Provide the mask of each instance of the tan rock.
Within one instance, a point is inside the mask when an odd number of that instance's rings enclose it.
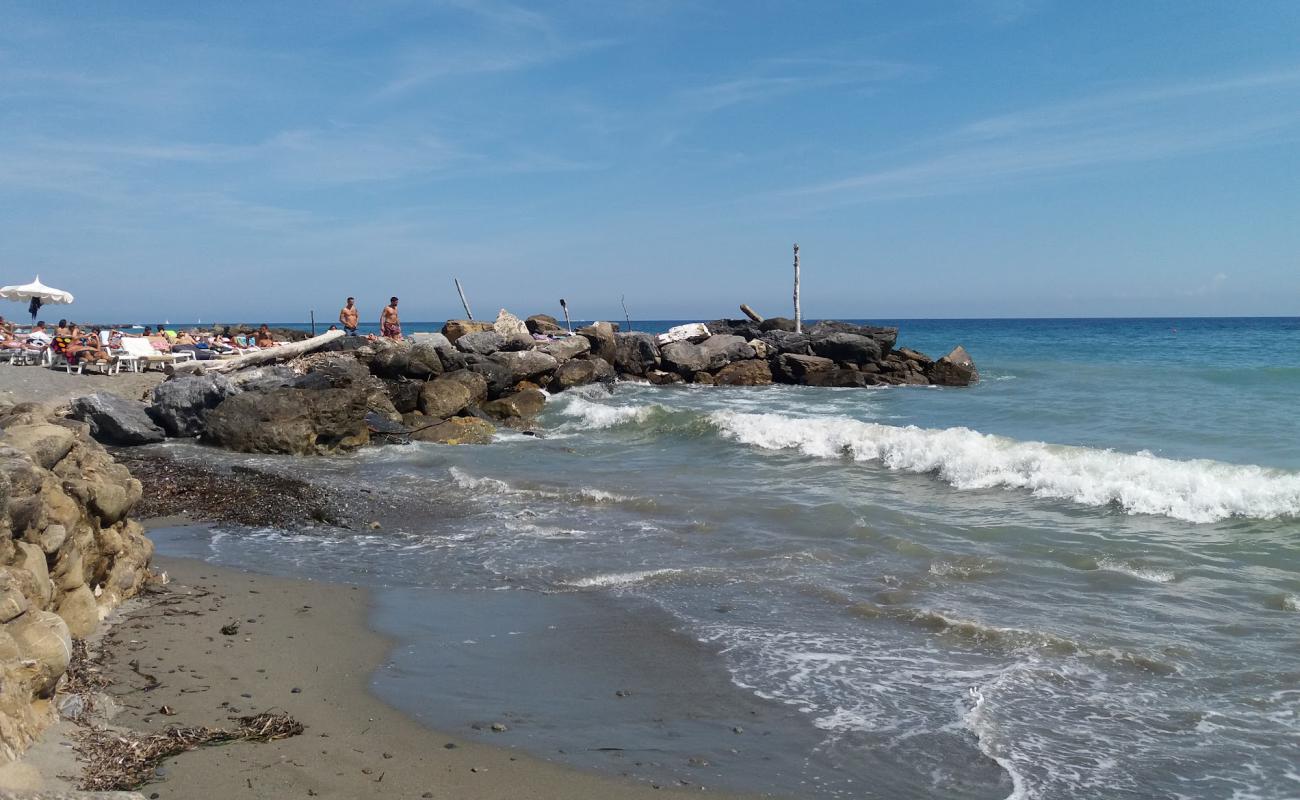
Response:
[[[68,535],[67,528],[59,524],[53,524],[46,527],[37,537],[39,545],[46,554],[52,554],[57,553],[67,539]]]
[[[52,693],[58,681],[65,672],[70,661],[72,644],[68,626],[58,614],[49,611],[31,610],[3,626],[13,638],[24,660],[35,661],[35,668],[33,689],[38,696],[47,697]]]
[[[95,631],[100,621],[100,610],[95,597],[89,588],[84,585],[65,594],[58,605],[57,612],[66,624],[71,635],[77,638],[85,638]]]
[[[46,557],[44,551],[37,545],[26,542],[17,542],[18,553],[13,566],[27,572],[33,576],[35,589],[38,594],[34,597],[29,595],[29,599],[39,608],[47,608],[51,601],[53,593],[53,586],[50,579]]]
[[[76,434],[67,428],[47,423],[15,425],[5,429],[3,439],[5,443],[29,455],[36,464],[45,469],[51,469],[70,452],[76,441]]]
[[[26,612],[30,606],[30,602],[13,568],[0,568],[0,623],[8,622]]]
[[[490,444],[496,429],[487,421],[473,417],[454,417],[427,427],[412,432],[412,439],[423,442],[455,445],[472,444]]]
[[[443,335],[453,344],[462,336],[471,333],[493,331],[495,326],[490,322],[467,320],[448,320],[442,330]]]
[[[419,408],[421,412],[430,417],[444,419],[458,414],[471,404],[473,398],[469,387],[461,380],[446,375],[427,383],[420,389]]]
[[[527,389],[484,404],[482,408],[485,413],[509,425],[521,425],[534,418],[543,410],[546,400],[546,394],[536,389]]]

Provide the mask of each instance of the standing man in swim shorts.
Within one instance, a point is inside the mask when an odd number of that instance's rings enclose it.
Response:
[[[355,305],[355,298],[347,297],[345,308],[342,308],[339,314],[339,321],[347,336],[356,336],[359,319],[359,312]]]
[[[402,339],[401,327],[398,312],[398,305],[399,299],[391,296],[389,305],[385,307],[381,313],[380,323],[381,335],[387,338],[398,340]]]

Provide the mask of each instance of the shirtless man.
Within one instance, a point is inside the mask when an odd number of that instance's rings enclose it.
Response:
[[[381,335],[386,338],[398,340],[402,340],[400,321],[397,308],[399,301],[397,297],[391,297],[389,305],[385,307],[381,313],[380,323]]]
[[[356,337],[359,319],[359,312],[355,305],[355,298],[347,297],[345,308],[342,308],[339,314],[339,321],[346,335]]]

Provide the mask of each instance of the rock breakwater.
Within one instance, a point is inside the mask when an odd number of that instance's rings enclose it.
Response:
[[[662,335],[622,331],[612,322],[596,322],[570,333],[546,314],[521,319],[502,309],[495,322],[450,319],[439,333],[417,334],[406,341],[354,337],[321,339],[318,350],[283,364],[223,372],[201,365],[158,386],[144,404],[91,397],[74,403],[73,416],[86,421],[101,440],[124,446],[158,440],[158,436],[195,437],[235,451],[305,455],[347,452],[371,443],[410,440],[455,444],[490,442],[498,426],[529,431],[551,394],[587,384],[635,381],[661,385],[763,386],[774,383],[853,388],[910,385],[965,386],[979,379],[972,359],[961,346],[938,360],[897,344],[898,329],[825,321],[798,332],[790,319],[726,320],[684,326]]]

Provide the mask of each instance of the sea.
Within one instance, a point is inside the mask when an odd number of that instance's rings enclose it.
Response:
[[[430,725],[575,766],[662,785],[814,798],[1298,798],[1300,785],[1300,318],[871,320],[900,327],[899,343],[937,356],[962,343],[976,360],[982,380],[971,388],[654,387],[630,383],[574,390],[551,397],[533,437],[506,431],[490,446],[394,445],[321,460],[237,456],[185,443],[164,444],[177,458],[245,464],[384,495],[410,515],[398,530],[188,528],[157,531],[160,551],[257,571],[373,587],[374,625],[393,639],[393,652],[372,680],[376,694]],[[661,331],[678,321],[632,322],[635,330]]]

